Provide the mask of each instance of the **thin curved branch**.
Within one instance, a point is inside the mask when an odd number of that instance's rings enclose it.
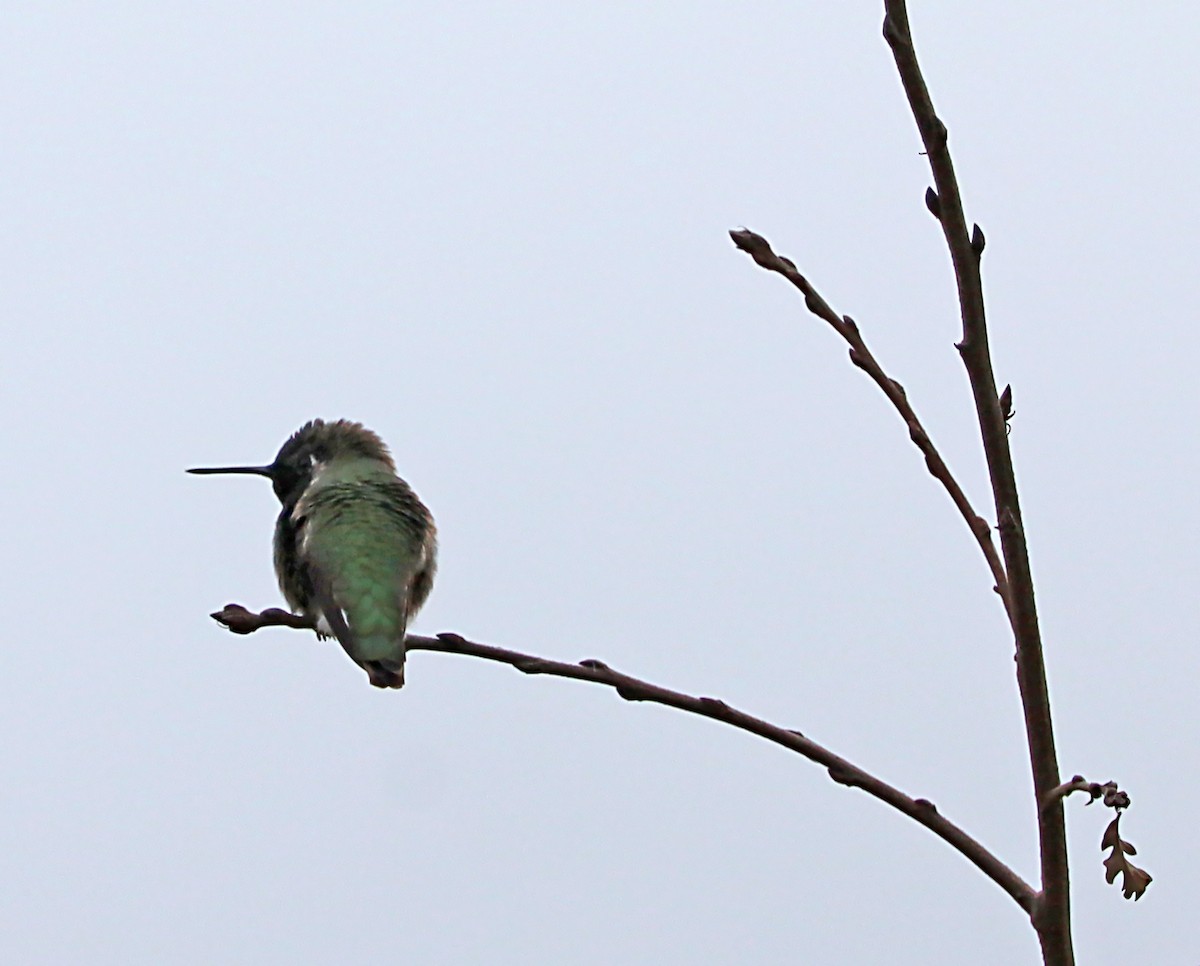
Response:
[[[1038,808],[1042,891],[1034,921],[1048,966],[1071,966],[1074,961],[1071,936],[1068,856],[1062,803],[1051,794],[1060,782],[1054,739],[1050,703],[1027,548],[1004,413],[997,391],[990,355],[980,269],[985,236],[976,224],[969,236],[959,188],[948,148],[948,131],[936,113],[917,60],[904,0],[885,0],[884,36],[893,53],[898,72],[928,156],[936,188],[927,192],[926,203],[942,226],[955,272],[964,334],[958,346],[972,389],[993,491],[1005,566],[1010,582],[1010,620],[1014,628],[1018,682],[1023,704],[1036,800],[1045,807]]]
[[[1070,781],[1061,784],[1050,791],[1042,802],[1042,809],[1053,807],[1054,803],[1061,800],[1076,791],[1085,791],[1089,796],[1088,806],[1097,800],[1102,800],[1104,805],[1118,810],[1128,808],[1131,804],[1129,796],[1113,780],[1105,783],[1090,782],[1081,775],[1075,775]]]
[[[407,636],[407,650],[427,650],[483,659],[512,666],[526,674],[541,674],[578,680],[609,687],[625,700],[653,702],[713,720],[756,735],[799,754],[824,767],[835,782],[860,789],[900,811],[943,839],[999,885],[1026,913],[1032,915],[1036,904],[1035,890],[976,839],[941,815],[931,801],[909,796],[796,731],[775,725],[732,707],[717,698],[691,696],[618,672],[599,660],[589,659],[573,664],[467,640],[457,634],[443,633],[435,637]],[[313,629],[311,619],[274,608],[256,614],[234,603],[210,616],[235,633],[248,634],[268,625]]]
[[[907,425],[910,437],[923,454],[928,470],[943,486],[974,536],[985,558],[995,583],[994,588],[1011,617],[1007,576],[993,540],[988,522],[973,509],[965,493],[938,452],[908,400],[903,386],[886,374],[866,345],[856,323],[848,316],[839,316],[816,290],[790,259],[776,254],[767,239],[745,228],[728,233],[736,246],[751,256],[758,266],[781,275],[801,291],[810,312],[827,322],[850,346],[850,359],[879,386]]]

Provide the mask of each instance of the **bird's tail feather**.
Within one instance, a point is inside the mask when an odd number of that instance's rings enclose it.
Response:
[[[356,633],[347,619],[346,615],[327,588],[318,586],[316,590],[317,602],[322,616],[333,634],[350,658],[366,670],[373,686],[400,689],[404,684],[405,642],[405,629],[402,625],[398,634],[373,633],[362,635]]]
[[[366,661],[363,665],[370,677],[370,683],[376,687],[400,689],[404,684],[404,663],[402,654],[400,661],[387,660],[375,661]]]

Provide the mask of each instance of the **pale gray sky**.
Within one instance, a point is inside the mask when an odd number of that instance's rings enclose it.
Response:
[[[569,660],[592,657],[673,687],[715,696],[810,735],[957,819],[1027,877],[1036,876],[1031,794],[1008,635],[978,550],[884,400],[789,287],[734,250],[725,231],[745,223],[795,259],[837,310],[853,315],[981,509],[989,501],[966,380],[952,344],[959,332],[947,254],[922,201],[928,170],[881,32],[881,3],[524,4],[8,3],[0,13],[0,207],[2,211],[8,645],[0,652],[0,960],[21,964],[1017,963],[1037,960],[1035,936],[1009,899],[934,836],[804,761],[746,735],[590,687],[445,655],[414,654],[403,692],[376,692],[336,648],[289,630],[234,638],[206,616],[225,602],[278,605],[269,546],[276,501],[263,480],[188,478],[187,465],[268,460],[287,435],[312,416],[357,418],[381,433],[442,527],[442,572],[418,625]],[[1109,815],[1068,803],[1079,962],[1193,963],[1200,959],[1194,794],[1196,651],[1196,126],[1198,10],[1183,4],[912,2],[916,41],[960,171],[969,215],[988,233],[985,274],[998,379],[1015,387],[1014,445],[1038,585],[1064,773],[1117,779],[1134,798],[1123,828],[1156,881],[1136,907],[1104,883],[1098,842]]]

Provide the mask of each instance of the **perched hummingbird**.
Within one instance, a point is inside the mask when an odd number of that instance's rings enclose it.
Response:
[[[188,469],[193,474],[253,474],[269,478],[282,505],[274,534],[274,564],[281,591],[292,609],[315,620],[319,637],[335,636],[352,660],[366,670],[373,686],[399,688],[404,684],[405,635],[408,622],[428,598],[436,568],[436,529],[431,514],[404,480],[398,477],[389,451],[379,436],[357,423],[345,420],[327,422],[317,419],[307,423],[287,439],[270,465]]]

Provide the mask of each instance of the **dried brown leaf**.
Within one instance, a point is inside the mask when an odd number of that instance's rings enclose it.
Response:
[[[1122,877],[1121,887],[1125,898],[1139,899],[1145,892],[1152,880],[1152,876],[1144,870],[1130,863],[1125,856],[1137,854],[1136,849],[1129,843],[1121,839],[1119,831],[1119,813],[1107,827],[1102,837],[1101,850],[1112,849],[1111,853],[1103,862],[1106,872],[1106,881],[1111,885],[1119,873]]]

